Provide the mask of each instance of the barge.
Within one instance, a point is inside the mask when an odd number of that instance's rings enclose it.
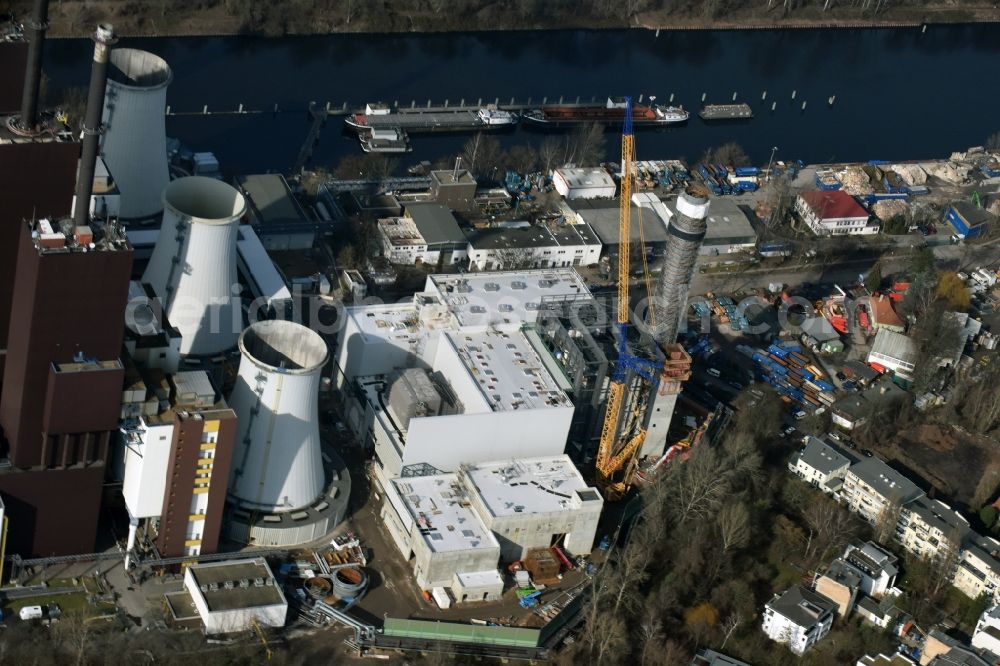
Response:
[[[704,121],[723,120],[747,120],[753,118],[753,112],[748,103],[739,103],[737,104],[710,104],[706,105],[700,110],[699,115]]]
[[[570,126],[593,122],[620,125],[625,118],[625,98],[608,98],[606,105],[582,104],[571,104],[549,105],[527,111],[523,116],[524,120],[539,126],[550,127]],[[634,104],[632,117],[633,125],[637,127],[650,126],[661,126],[684,123],[689,119],[690,113],[682,107]]]
[[[408,134],[421,133],[483,131],[511,129],[520,121],[517,114],[499,109],[492,105],[480,108],[476,110],[466,109],[424,111],[414,110],[394,110],[383,104],[368,104],[363,112],[354,113],[345,119],[346,124],[359,133],[368,133],[374,130],[402,130]]]

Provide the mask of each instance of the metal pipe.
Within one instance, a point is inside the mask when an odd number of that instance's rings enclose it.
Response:
[[[34,133],[37,125],[38,100],[41,76],[43,49],[45,34],[48,27],[48,0],[36,0],[31,19],[25,26],[30,37],[28,54],[22,99],[20,125],[23,130]]]
[[[95,45],[90,85],[83,129],[83,139],[76,191],[76,200],[74,210],[74,224],[78,226],[85,225],[89,217],[90,199],[92,195],[101,124],[107,80],[107,69],[111,47],[116,41],[112,25],[100,23],[92,36]]]
[[[677,198],[676,213],[669,220],[665,259],[656,299],[656,324],[654,336],[662,349],[675,342],[682,320],[686,314],[689,288],[700,248],[707,230],[708,197],[700,192],[684,192]]]

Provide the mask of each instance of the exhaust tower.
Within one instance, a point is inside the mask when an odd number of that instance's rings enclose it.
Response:
[[[182,334],[181,355],[205,356],[214,355],[234,347],[243,327],[237,277],[237,240],[239,220],[245,213],[246,203],[242,193],[222,181],[204,177],[193,176],[178,179],[170,183],[162,193],[164,213],[160,234],[142,279],[162,301],[168,319]]]
[[[653,335],[662,348],[675,343],[682,320],[686,315],[689,288],[700,248],[707,231],[707,215],[709,204],[707,196],[696,190],[690,189],[678,197],[676,204],[677,213],[671,217],[668,226],[668,235],[664,265],[657,290],[655,306],[658,320]]]
[[[99,24],[92,37],[95,43],[89,91],[83,128],[83,138],[78,173],[74,211],[74,223],[78,226],[86,225],[89,217],[89,210],[98,153],[99,136],[101,132],[101,115],[107,80],[107,67],[111,48],[117,39],[110,24]]]
[[[106,129],[102,144],[102,155],[120,191],[120,218],[139,219],[155,216],[163,209],[162,195],[169,181],[166,147],[165,120],[166,92],[172,78],[172,71],[166,62],[155,54],[136,49],[117,49],[111,54],[107,90],[104,100],[103,122]]]

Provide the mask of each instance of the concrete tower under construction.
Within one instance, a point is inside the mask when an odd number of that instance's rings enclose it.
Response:
[[[683,320],[686,315],[689,289],[699,251],[707,230],[708,199],[699,192],[689,190],[678,197],[676,208],[677,212],[669,221],[664,265],[655,296],[656,323],[652,332],[661,349],[675,343]]]

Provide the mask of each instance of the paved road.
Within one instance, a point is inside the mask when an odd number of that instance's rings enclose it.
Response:
[[[771,269],[757,269],[735,273],[696,274],[692,281],[691,295],[698,295],[710,291],[734,292],[742,288],[765,287],[770,282],[779,282],[790,285],[797,285],[803,282],[824,283],[851,283],[856,281],[859,273],[867,271],[875,263],[872,257],[827,264],[814,263],[795,267]],[[982,265],[993,265],[1000,261],[1000,246],[996,242],[980,246],[956,245],[944,245],[933,248],[940,267],[951,270],[965,270]],[[912,254],[908,251],[897,255],[890,255],[882,258],[883,274],[905,270]]]

